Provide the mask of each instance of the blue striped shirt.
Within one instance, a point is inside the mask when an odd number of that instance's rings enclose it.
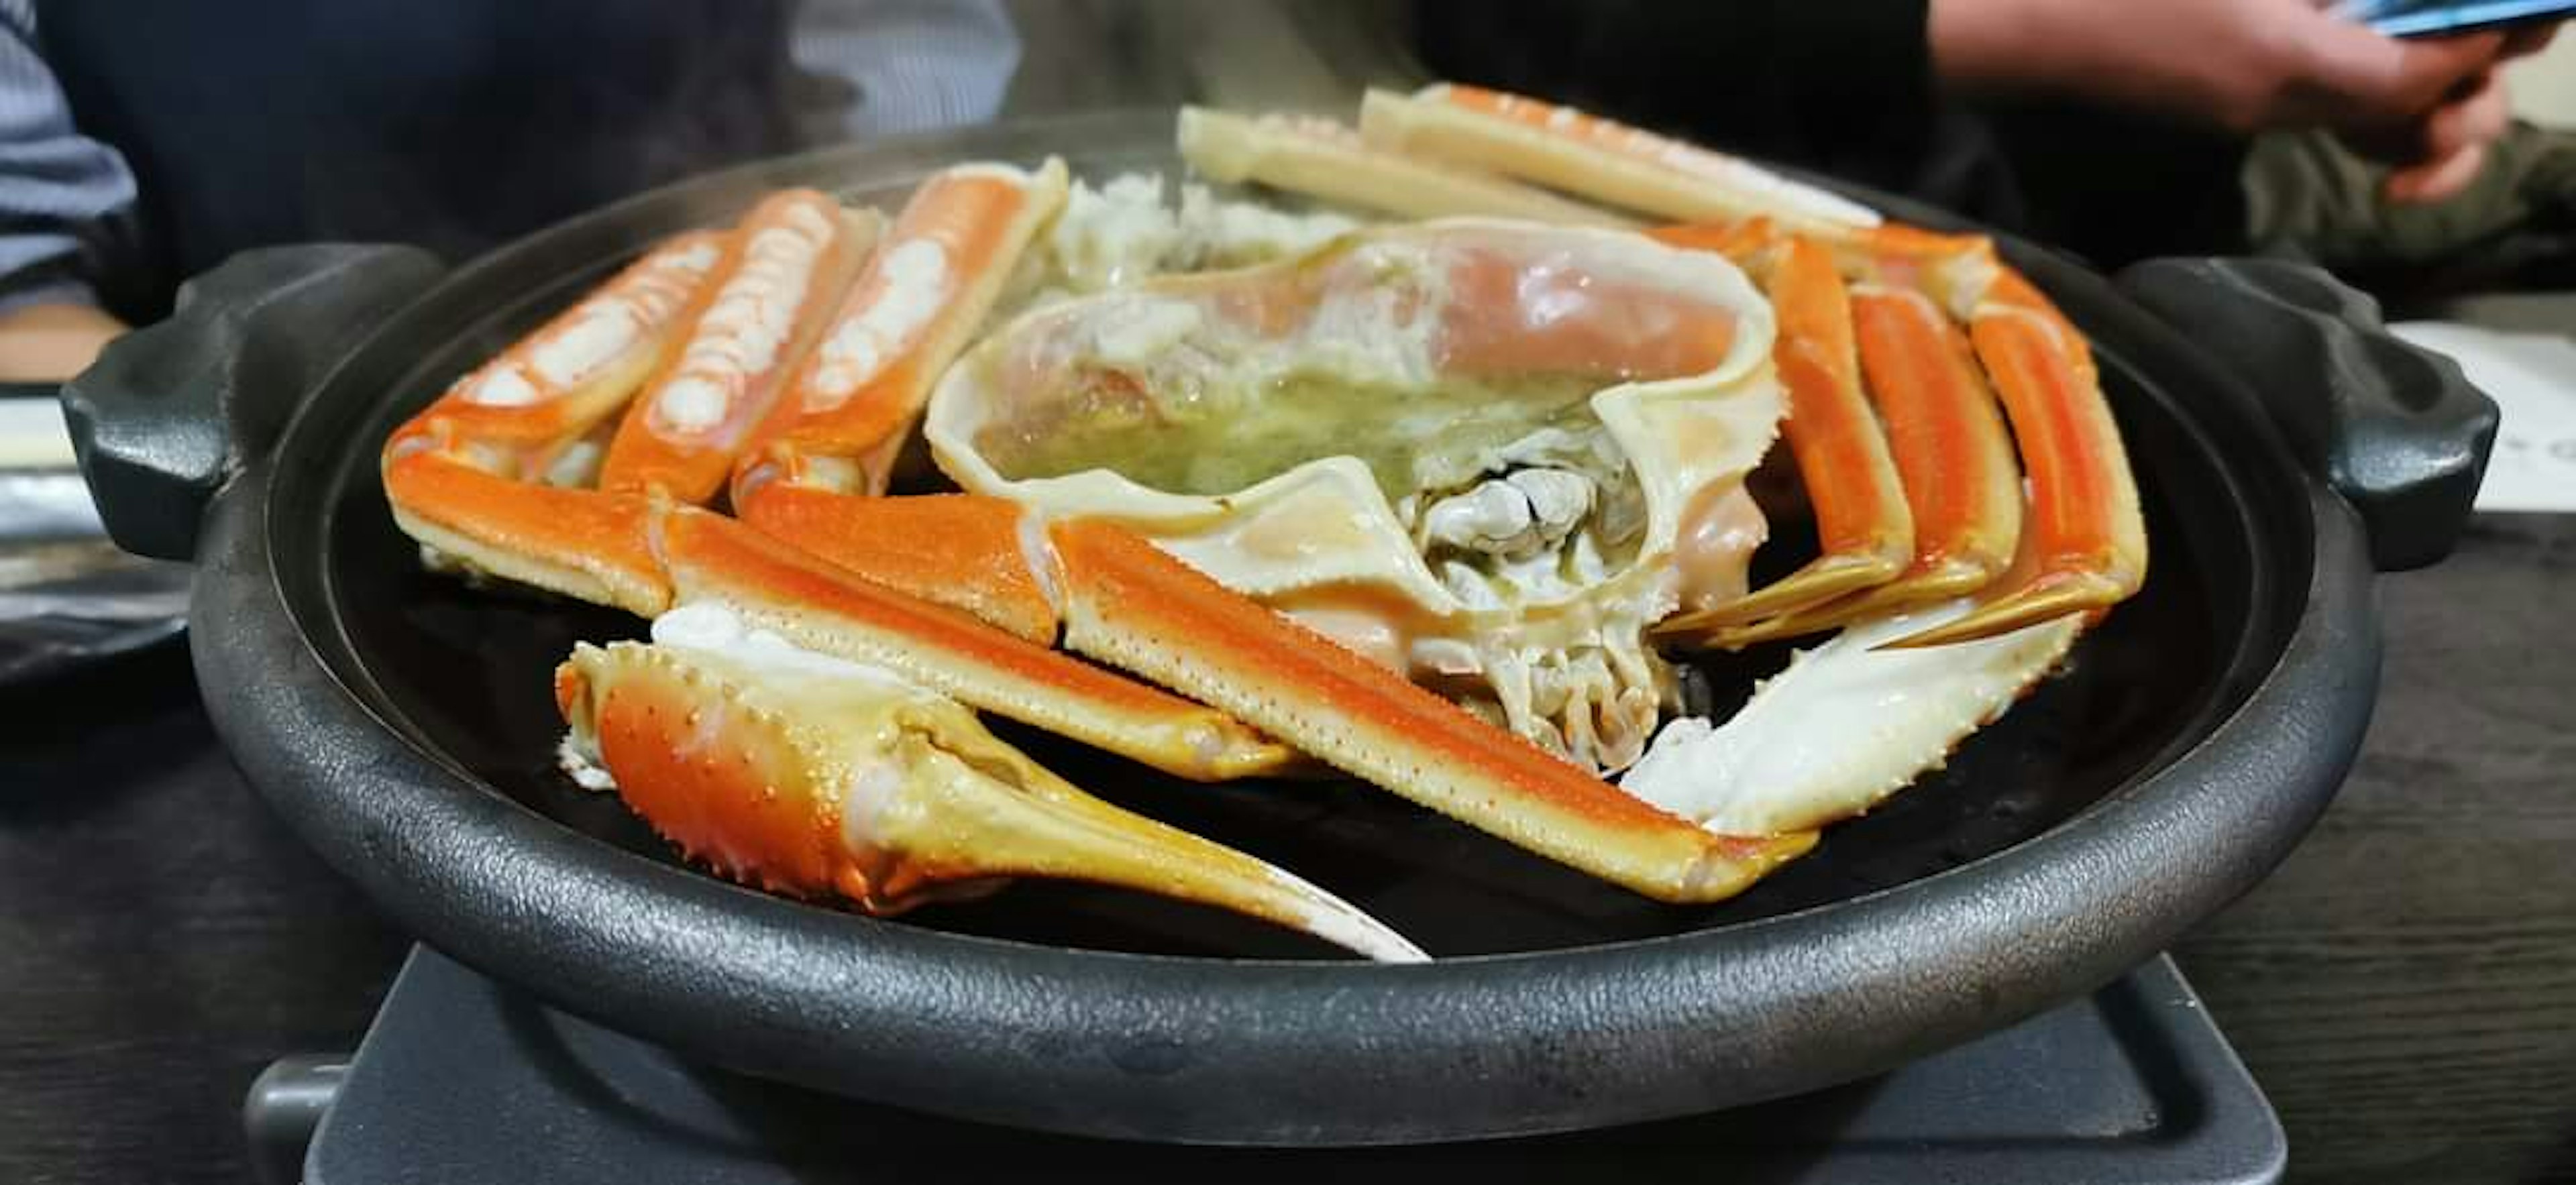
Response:
[[[122,159],[109,147],[81,135],[74,127],[65,96],[36,50],[33,0],[0,0],[0,310],[38,302],[94,303],[95,296],[76,270],[84,230],[135,201],[134,180]]]
[[[813,113],[807,125],[824,137],[866,137],[984,121],[1000,108],[1022,47],[1001,0],[807,0],[799,7],[790,53],[807,72],[839,77],[853,86],[856,100],[838,109]],[[84,233],[132,205],[136,197],[133,175],[113,149],[78,133],[62,89],[37,51],[34,0],[0,0],[0,311],[36,302],[95,303],[96,294],[80,273]]]

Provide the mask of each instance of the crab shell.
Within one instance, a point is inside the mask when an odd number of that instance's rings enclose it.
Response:
[[[1777,434],[1784,399],[1772,367],[1772,308],[1731,262],[1619,232],[1491,219],[1453,219],[1356,231],[1304,256],[1235,271],[1162,278],[1029,311],[992,333],[948,371],[930,401],[924,434],[940,467],[968,491],[1011,499],[1049,518],[1105,518],[1135,531],[1213,578],[1481,711],[1555,752],[1597,769],[1621,769],[1638,757],[1672,695],[1673,679],[1643,631],[1678,608],[1722,602],[1744,592],[1747,557],[1765,529],[1742,484]],[[1403,399],[1462,378],[1508,382],[1535,377],[1599,383],[1585,402],[1642,500],[1644,527],[1603,548],[1586,525],[1533,561],[1474,564],[1426,559],[1421,507],[1441,489],[1389,492],[1354,455],[1308,456],[1240,489],[1203,495],[1153,488],[1107,467],[1028,477],[1012,450],[1083,416],[1157,414],[1162,402],[1222,386],[1252,400],[1284,398],[1281,380],[1359,383]],[[1451,428],[1436,414],[1395,421],[1426,444]],[[1525,439],[1483,456],[1482,473],[1509,468]],[[1261,448],[1260,431],[1231,431],[1223,446]]]

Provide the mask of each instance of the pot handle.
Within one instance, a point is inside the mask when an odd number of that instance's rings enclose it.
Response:
[[[77,459],[110,537],[127,552],[161,559],[192,560],[201,514],[214,492],[268,447],[304,399],[368,332],[431,285],[444,269],[434,257],[414,247],[317,243],[246,251],[182,286],[172,316],[121,337],[61,392]]]
[[[2430,565],[2450,554],[2468,518],[2498,428],[2499,408],[2446,356],[2406,343],[2385,330],[2377,301],[2312,265],[2253,258],[2178,258],[2143,261],[2120,272],[2115,281],[2126,294],[2187,334],[2220,365],[2243,379],[2309,469],[2326,481],[2363,516],[2376,568],[2397,571]]]

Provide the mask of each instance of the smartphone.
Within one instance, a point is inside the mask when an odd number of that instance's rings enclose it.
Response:
[[[2576,16],[2576,0],[2346,0],[2335,8],[2339,15],[2359,21],[2384,34],[2401,37],[2446,35]]]

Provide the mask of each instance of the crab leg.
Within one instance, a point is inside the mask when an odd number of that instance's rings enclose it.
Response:
[[[2006,591],[1992,594],[1966,617],[1885,644],[1895,647],[1926,646],[1993,637],[2064,614],[2104,610],[2136,592],[2146,576],[2147,548],[2137,489],[2084,339],[2033,287],[2013,272],[2001,274],[1972,319],[1970,337],[2011,419],[2032,494],[2029,523],[2038,559],[2033,571]]]
[[[1681,222],[1726,222],[1766,214],[1791,231],[1874,226],[1881,221],[1875,211],[1740,160],[1554,104],[1464,85],[1436,84],[1409,97],[1372,89],[1364,97],[1360,123],[1364,141],[1381,151],[1445,159]]]
[[[2004,712],[2064,658],[2082,627],[2079,618],[2061,616],[1939,651],[1892,648],[1890,640],[1975,610],[1967,599],[1906,607],[1851,627],[1815,648],[1797,654],[1787,669],[1764,683],[1742,709],[1721,724],[1689,718],[1672,722],[1622,781],[1622,789],[1714,829],[1741,831],[1812,828],[1860,813],[1941,763],[1960,741]]]
[[[1061,631],[1057,612],[1027,552],[1026,527],[1021,509],[1008,501],[955,494],[867,499],[804,486],[777,483],[762,487],[742,516],[767,534],[784,539],[892,590],[960,611],[1037,645],[1052,645]]]
[[[834,662],[742,630],[724,615],[685,609],[657,621],[655,645],[580,646],[556,674],[557,701],[570,729],[565,758],[587,782],[607,781],[664,836],[732,878],[801,897],[840,896],[872,914],[893,914],[930,899],[980,891],[998,878],[1028,876],[1091,881],[1216,906],[1306,932],[1376,959],[1412,963],[1428,956],[1368,915],[1305,881],[1247,855],[1100,802],[993,737],[958,703],[868,668]]]
[[[683,323],[681,315],[728,257],[731,236],[711,232],[682,235],[653,250],[566,311],[459,381],[390,437],[384,453],[386,463],[423,451],[448,452],[484,469],[519,480],[541,481],[557,475],[562,454],[625,405]]]
[[[609,448],[601,475],[601,489],[625,494],[660,489],[681,502],[704,503],[722,489],[745,434],[767,411],[792,366],[819,334],[840,295],[847,289],[877,236],[879,217],[872,212],[851,212],[827,195],[809,189],[783,191],[766,198],[743,219],[724,265],[684,319],[692,327],[682,347],[671,352],[633,401]]]
[[[966,612],[1040,645],[1052,645],[1058,625],[1032,565],[1021,559],[1017,515],[967,498],[883,498],[896,454],[939,376],[985,318],[1021,251],[1064,199],[1062,164],[1051,161],[1034,176],[991,165],[961,166],[933,177],[912,197],[788,392],[763,422],[736,467],[732,503],[740,519],[892,589]]]
[[[1714,634],[1747,628],[1838,597],[1884,584],[1904,569],[1914,549],[1916,527],[1885,432],[1862,393],[1850,293],[1825,248],[1795,237],[1783,245],[1768,277],[1768,290],[1780,318],[1774,358],[1787,390],[1789,412],[1783,428],[1815,511],[1822,554],[1791,575],[1726,604],[1668,619],[1658,630],[1668,635]]]
[[[1732,895],[1814,844],[1813,832],[1744,836],[1715,834],[1651,807],[1264,607],[1237,595],[1126,530],[1103,522],[1055,523],[1048,533],[1063,576],[1067,643],[1074,649],[1180,690],[1293,742],[1316,758],[1514,844],[1664,901],[1712,901]]]
[[[2010,438],[1964,335],[1926,296],[1917,291],[1864,285],[1853,293],[1861,360],[1916,521],[1916,555],[1905,573],[1886,584],[1743,629],[1716,631],[1706,643],[1731,648],[1830,630],[1901,608],[1955,599],[1977,592],[1992,583],[2011,563],[2020,531],[2023,496]]]
[[[730,606],[748,620],[810,650],[882,668],[969,704],[1196,780],[1223,780],[1260,774],[1285,766],[1294,755],[1226,716],[1014,637],[964,615],[903,596],[730,518],[690,508],[676,508],[658,525],[677,599],[682,604],[713,602]]]
[[[1275,115],[1250,117],[1186,106],[1179,116],[1177,146],[1190,165],[1213,181],[1230,184],[1255,182],[1401,217],[1494,216],[1579,225],[1628,227],[1632,221],[1534,188],[1372,147],[1350,129],[1322,118]]]
[[[1033,175],[1002,165],[974,164],[951,167],[927,180],[907,203],[815,350],[807,357],[790,390],[764,421],[735,471],[734,502],[745,510],[759,487],[778,480],[876,496],[885,493],[897,454],[937,377],[987,315],[1022,250],[1065,199],[1066,175],[1061,161],[1051,160]]]

